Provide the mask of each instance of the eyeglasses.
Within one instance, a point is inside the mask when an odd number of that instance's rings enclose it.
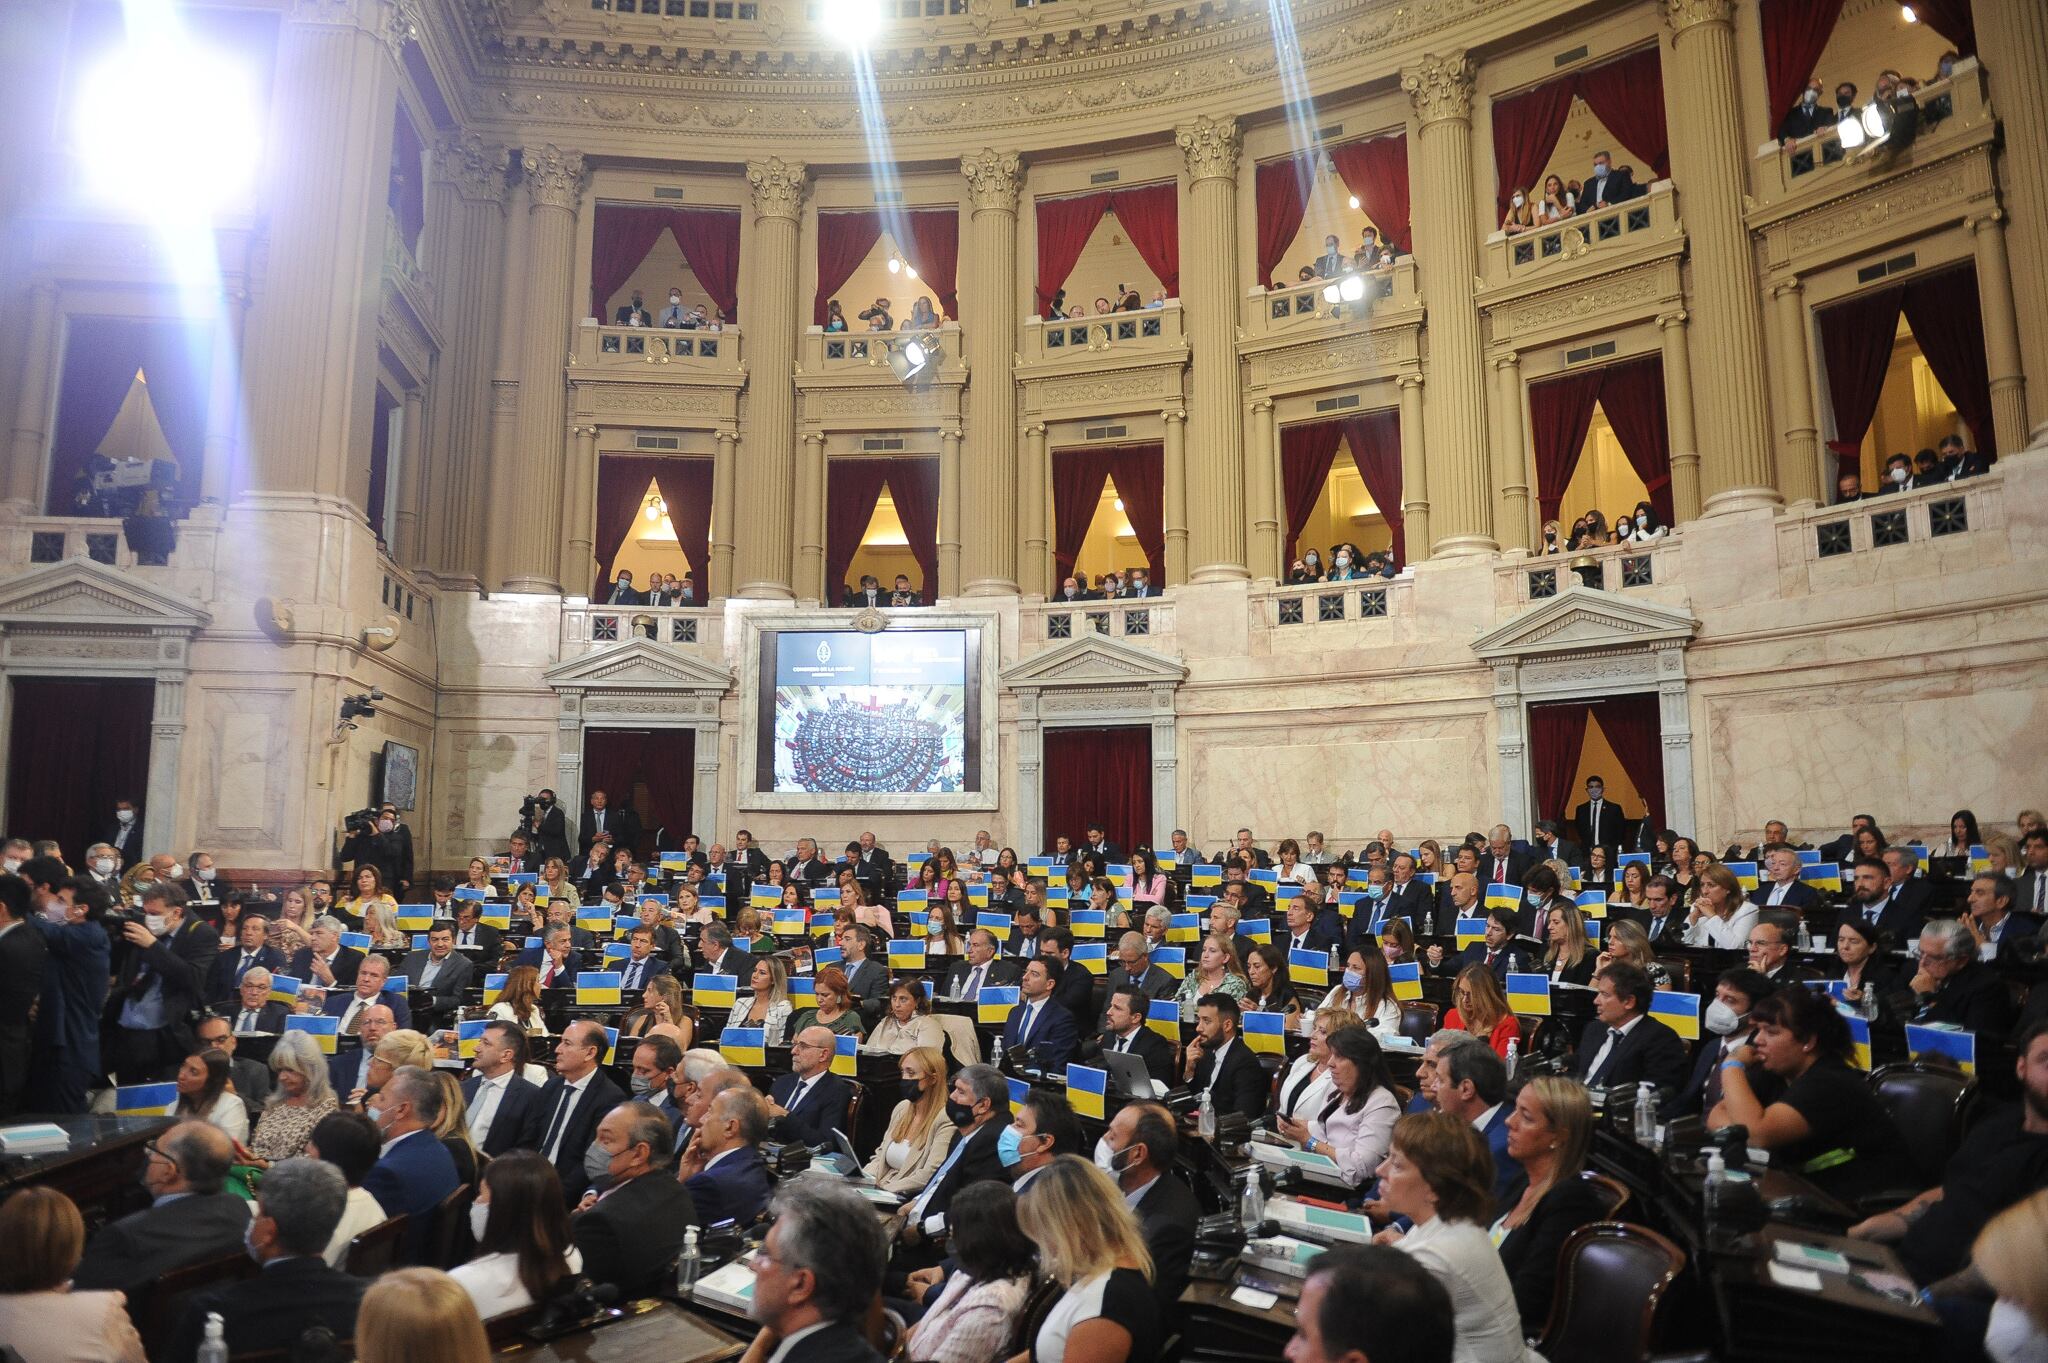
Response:
[[[813,1043],[798,1041],[792,1043],[792,1050],[799,1049],[836,1050],[836,1044]]]

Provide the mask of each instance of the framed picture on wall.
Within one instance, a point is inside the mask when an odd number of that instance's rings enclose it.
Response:
[[[411,812],[415,807],[417,789],[419,754],[417,749],[401,743],[387,741],[382,755],[379,800],[393,805],[401,811]]]

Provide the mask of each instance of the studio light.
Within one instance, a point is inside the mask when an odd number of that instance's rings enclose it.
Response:
[[[1862,128],[1868,139],[1873,141],[1883,139],[1888,131],[1888,113],[1880,103],[1875,100],[1866,105],[1861,116]]]
[[[1360,210],[1362,205],[1359,197],[1355,195],[1351,195],[1348,200],[1349,208],[1354,211]]]
[[[1356,273],[1349,273],[1325,286],[1322,292],[1324,302],[1334,306],[1342,303],[1363,301],[1366,289],[1364,278]]]
[[[944,357],[936,337],[930,334],[906,339],[889,348],[886,359],[894,376],[902,383],[913,386],[933,373]]]
[[[82,81],[74,125],[86,182],[95,195],[171,219],[199,222],[246,201],[260,160],[260,130],[266,121],[246,72],[227,56],[194,46],[179,34],[163,33],[134,39],[104,60]]]
[[[864,51],[880,33],[884,18],[882,0],[822,0],[820,22],[827,34],[840,45],[857,52]]]
[[[1866,139],[1863,126],[1853,111],[1845,111],[1837,125],[1838,140],[1844,151],[1852,151],[1863,145]]]
[[[902,270],[903,264],[900,260],[892,257],[887,263],[887,269],[892,274],[897,274]]]

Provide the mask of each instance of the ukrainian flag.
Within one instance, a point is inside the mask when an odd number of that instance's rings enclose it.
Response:
[[[986,908],[990,901],[990,894],[989,887],[984,883],[969,885],[966,890],[967,901],[971,908]]]
[[[1015,1078],[1007,1078],[1009,1107],[1013,1117],[1021,1111],[1030,1094],[1030,1086],[1027,1081]]]
[[[1840,866],[1830,863],[1802,866],[1800,877],[1802,882],[1820,889],[1839,891],[1842,887]]]
[[[398,905],[394,915],[394,925],[398,930],[406,932],[425,932],[430,928],[434,918],[434,909],[431,904],[419,905]]]
[[[1990,862],[1987,848],[1982,845],[1971,845],[1968,851],[1968,869],[1973,874],[1981,874],[1990,871]]]
[[[1001,1025],[1006,1021],[1011,1011],[1019,1003],[1020,993],[1018,986],[984,986],[977,994],[977,1022],[984,1024]]]
[[[1070,1106],[1076,1114],[1100,1119],[1104,1118],[1107,1087],[1107,1070],[1072,1064],[1066,1068],[1067,1095]]]
[[[511,922],[510,906],[502,902],[488,902],[480,911],[479,924],[505,931],[509,930]]]
[[[897,910],[907,913],[924,910],[929,901],[929,892],[922,888],[906,888],[897,895],[895,906]]]
[[[323,1054],[334,1055],[337,1050],[340,1022],[339,1016],[313,1015],[292,1015],[285,1020],[286,1032],[303,1032],[313,1036]]]
[[[1370,867],[1365,865],[1355,865],[1346,872],[1346,884],[1364,887],[1370,883]]]
[[[1176,980],[1185,978],[1186,958],[1185,948],[1172,946],[1154,947],[1150,953],[1151,962]]]
[[[631,949],[629,941],[612,941],[603,945],[603,959],[608,962],[613,961],[622,961],[630,958]]]
[[[1527,1016],[1549,1016],[1551,1012],[1550,980],[1547,974],[1536,973],[1524,974],[1510,972],[1506,978],[1506,992],[1511,1012]]]
[[[1976,1070],[1976,1039],[1973,1033],[1941,1027],[1907,1025],[1905,1029],[1907,1052],[1912,1059],[1943,1059],[1955,1063],[1964,1074],[1974,1074]]]
[[[577,973],[575,1001],[580,1006],[618,1005],[621,1001],[620,974],[616,972],[597,972],[586,971]]]
[[[1196,864],[1191,869],[1190,885],[1197,887],[1219,886],[1223,881],[1222,867],[1218,865]]]
[[[727,899],[722,895],[702,895],[699,899],[700,906],[713,913],[720,918],[726,917],[727,911]]]
[[[357,932],[343,932],[337,935],[341,945],[354,948],[366,952],[372,949],[373,944],[372,939],[368,934]]]
[[[1303,949],[1290,949],[1288,957],[1289,978],[1291,982],[1327,989],[1330,983],[1329,956],[1325,951]]]
[[[1649,853],[1643,852],[1627,852],[1620,855],[1617,859],[1617,868],[1632,864],[1640,864],[1647,868],[1651,867],[1651,858]]]
[[[1284,1014],[1269,1012],[1243,1012],[1240,1019],[1242,1036],[1249,1049],[1256,1053],[1278,1055],[1285,1054],[1286,1022]]]
[[[1290,881],[1277,887],[1275,891],[1275,897],[1277,901],[1282,902],[1299,897],[1303,892],[1304,888],[1299,882]]]
[[[1241,919],[1236,926],[1236,934],[1262,944],[1271,941],[1271,922],[1263,917],[1254,919]]]
[[[931,859],[931,854],[927,852],[915,852],[907,855],[905,861],[908,868],[914,873],[918,872],[924,863]]]
[[[1607,896],[1605,891],[1595,889],[1582,891],[1575,896],[1574,902],[1590,919],[1602,919],[1606,916]]]
[[[1166,935],[1166,941],[1180,943],[1198,942],[1201,936],[1201,927],[1199,915],[1191,912],[1170,915]]]
[[[1455,925],[1456,945],[1461,949],[1484,940],[1488,925],[1488,920],[1484,918],[1458,918]]]
[[[831,1073],[845,1077],[854,1077],[857,1073],[857,1052],[860,1038],[854,1035],[843,1034],[835,1036],[835,1052],[830,1064]]]
[[[410,987],[409,977],[404,975],[389,975],[380,993],[395,993],[402,996],[408,992]]]
[[[1759,888],[1760,880],[1758,864],[1753,861],[1723,863],[1727,870],[1736,877],[1740,886],[1746,891]]]
[[[1665,1024],[1686,1041],[1698,1040],[1700,1036],[1700,996],[1687,992],[1658,990],[1654,992],[1649,1015]]]
[[[1046,902],[1049,906],[1063,908],[1071,904],[1071,888],[1065,881],[1056,881],[1048,884],[1046,894]]]
[[[540,885],[538,873],[524,872],[509,872],[505,877],[508,883],[512,887],[515,895],[519,886],[524,885]]]
[[[462,886],[455,889],[452,894],[452,899],[460,901],[484,901],[488,897],[485,890],[470,886]]]
[[[754,908],[774,910],[782,905],[782,892],[780,887],[763,885],[756,885],[750,890],[749,905]]]
[[[802,936],[808,924],[805,909],[798,908],[778,908],[773,911],[771,922],[771,931],[777,936]]]
[[[836,947],[820,947],[814,948],[812,955],[814,967],[821,968],[827,965],[837,965],[843,962],[843,953]]]
[[[1514,886],[1505,884],[1489,884],[1485,889],[1484,904],[1485,909],[1504,908],[1519,911],[1523,898],[1523,892]]]
[[[1178,1003],[1172,999],[1148,999],[1146,1027],[1173,1042],[1179,1042],[1181,1025]]]
[[[926,940],[913,939],[892,939],[888,946],[888,965],[891,970],[920,970],[926,967]]]
[[[1198,913],[1208,910],[1218,901],[1218,896],[1188,894],[1184,900],[1184,908],[1189,911]]]
[[[537,883],[535,887],[535,901],[538,906],[545,907],[551,902],[552,894],[548,886],[543,883]]]
[[[1348,919],[1353,917],[1359,904],[1369,898],[1360,891],[1339,891],[1337,902],[1340,914],[1343,918]]]
[[[474,1058],[478,1044],[488,1023],[488,1018],[458,1022],[456,1030],[457,1034],[457,1051],[459,1058],[469,1060]]]
[[[267,1001],[282,1004],[288,1009],[295,1006],[302,982],[292,977],[281,975],[273,975]]]
[[[692,1002],[698,1006],[721,1007],[730,1009],[734,1006],[737,989],[737,975],[697,974],[693,980],[692,993]]]
[[[1582,924],[1589,943],[1597,947],[1601,939],[1602,921],[1588,918]]]
[[[1422,998],[1421,967],[1416,961],[1402,964],[1389,964],[1389,975],[1394,999],[1404,1001],[1418,1000]]]
[[[914,938],[928,938],[930,929],[930,916],[927,910],[918,909],[909,911],[907,915],[910,929],[910,935]]]
[[[1104,939],[1106,934],[1107,914],[1104,910],[1075,909],[1070,916],[1069,926],[1077,939]]]
[[[1439,883],[1438,873],[1431,871],[1418,871],[1414,877],[1415,881],[1426,886],[1433,887]]]
[[[1106,942],[1077,942],[1072,949],[1070,964],[1078,964],[1091,974],[1099,977],[1106,974],[1107,966],[1107,949]]]
[[[999,942],[1007,942],[1013,931],[1013,919],[1011,914],[991,911],[976,912],[973,926],[987,931]]]
[[[705,875],[699,883],[701,887],[708,887],[717,891],[722,894],[726,884],[726,877],[723,870],[714,870]]]
[[[1860,1015],[1846,1015],[1845,1019],[1852,1039],[1853,1064],[1858,1068],[1868,1072],[1872,1067],[1872,1053],[1868,1020]]]
[[[427,935],[422,933],[413,933],[410,938],[411,949],[418,951],[429,950],[429,940]]]
[[[1050,857],[1031,857],[1026,860],[1026,868],[1029,876],[1037,878],[1049,878],[1051,874],[1060,864],[1057,859]]]
[[[837,910],[841,902],[841,893],[836,887],[830,888],[821,887],[814,890],[811,897],[814,910],[829,915]]]
[[[482,991],[482,1001],[486,1007],[497,1002],[502,993],[507,977],[506,973],[491,973],[485,975]]]
[[[179,1102],[176,1082],[161,1083],[121,1086],[115,1088],[115,1111],[117,1115],[138,1117],[169,1116]]]
[[[1276,868],[1266,867],[1254,867],[1247,872],[1247,879],[1250,883],[1272,888],[1277,888],[1279,884],[1279,873]]]
[[[1821,854],[1818,849],[1798,849],[1797,855],[1802,866],[1810,866],[1819,864],[1822,859]]]
[[[690,859],[687,853],[661,853],[658,860],[658,868],[660,872],[679,876],[685,874],[690,864]]]
[[[727,1026],[720,1035],[718,1046],[721,1055],[730,1065],[759,1067],[765,1065],[765,1029],[758,1027],[739,1027]]]
[[[606,1039],[599,1063],[606,1064],[612,1063],[616,1054],[619,1035],[619,1028],[609,1026],[602,1029]]]
[[[787,979],[785,989],[792,1008],[814,1006],[816,999],[815,977],[806,975],[792,975]]]
[[[1569,888],[1575,892],[1582,886],[1584,872],[1582,868],[1573,866],[1566,868],[1570,878],[1570,884]]]

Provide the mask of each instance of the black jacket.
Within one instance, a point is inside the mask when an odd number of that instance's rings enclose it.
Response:
[[[1193,1193],[1170,1168],[1147,1190],[1134,1209],[1154,1263],[1154,1289],[1164,1322],[1186,1287],[1199,1211]]]
[[[198,1049],[190,1015],[203,1004],[208,974],[218,955],[219,932],[208,924],[186,916],[175,931],[164,935],[146,949],[127,948],[126,958],[118,967],[120,980],[109,999],[116,1009],[130,998],[139,998],[148,989],[150,977],[161,977],[164,1016],[173,1037],[186,1053]]]
[[[638,816],[631,808],[608,805],[604,813],[604,830],[612,835],[612,844],[615,849],[632,849],[641,835],[642,825]],[[581,817],[578,838],[578,852],[586,857],[598,831],[596,810],[586,807]]]
[[[1144,1063],[1151,1078],[1170,1087],[1175,1083],[1173,1047],[1163,1036],[1141,1023],[1129,1042],[1129,1053],[1138,1056]],[[1105,1032],[1098,1037],[1098,1044],[1103,1051],[1110,1051],[1117,1043],[1117,1037]]]
[[[1272,1078],[1240,1034],[1232,1040],[1224,1054],[1222,1073],[1214,1078],[1213,1093],[1215,1108],[1219,1115],[1236,1112],[1256,1121],[1265,1113]],[[1215,1059],[1214,1052],[1206,1052],[1197,1063],[1189,1086],[1198,1094],[1210,1088]]]
[[[600,1119],[614,1107],[625,1101],[627,1096],[601,1068],[593,1073],[587,1088],[565,1120],[554,1161],[569,1205],[577,1202],[590,1183],[584,1168],[584,1155],[593,1138]],[[530,1109],[517,1145],[546,1153],[545,1137],[566,1083],[558,1074],[541,1089]],[[497,1135],[496,1122],[491,1135]]]
[[[131,1292],[150,1283],[171,1270],[225,1255],[240,1247],[250,1218],[250,1204],[230,1192],[195,1194],[148,1208],[109,1224],[93,1236],[72,1278],[77,1290],[109,1289]]]
[[[494,1158],[508,1150],[519,1147],[542,1089],[515,1073],[510,1076],[495,1112],[483,1147],[485,1154]],[[466,1104],[474,1104],[481,1078],[473,1073],[462,1081],[461,1090]]]
[[[997,1148],[1001,1130],[1009,1124],[1000,1114],[966,1136],[962,1154],[941,1177],[936,1175],[937,1185],[923,1210],[924,1217],[943,1216],[949,1207],[951,1198],[960,1190],[976,1182],[994,1180],[1007,1184],[1013,1181],[1012,1173],[1001,1161]]]
[[[2002,978],[1985,965],[1972,960],[1930,994],[1921,996],[1919,1012],[1910,1021],[1919,1024],[1949,1022],[1976,1034],[2003,1035],[2009,1028],[2015,1012],[2009,989]]]
[[[668,1265],[682,1245],[686,1228],[698,1221],[692,1196],[669,1170],[660,1170],[634,1178],[606,1192],[594,1206],[576,1216],[571,1225],[571,1239],[582,1254],[583,1272],[595,1282],[617,1284],[621,1301],[653,1293],[665,1277]]]
[[[432,985],[431,994],[435,1008],[450,1008],[456,1006],[475,975],[475,965],[459,952],[452,952],[440,965]],[[406,976],[410,989],[423,988],[421,980],[431,959],[427,951],[413,951],[408,954],[394,973]]]
[[[1654,1017],[1645,1016],[1617,1042],[1597,1080],[1598,1086],[1610,1089],[1649,1080],[1666,1093],[1677,1091],[1687,1077],[1688,1067],[1685,1046],[1674,1030]],[[1590,1071],[1607,1036],[1608,1027],[1594,1020],[1583,1031],[1573,1065],[1573,1073],[1591,1086],[1597,1082]]]
[[[1505,882],[1520,887],[1537,861],[1531,854],[1511,848],[1504,860],[1506,868]],[[1482,904],[1486,886],[1502,882],[1503,877],[1496,874],[1496,858],[1488,851],[1480,853],[1477,876],[1481,887]]]
[[[856,1327],[840,1321],[801,1339],[785,1357],[784,1363],[882,1363],[881,1357]]]
[[[1619,806],[1611,799],[1603,797],[1599,811],[1598,828],[1594,827],[1591,801],[1582,802],[1574,810],[1572,824],[1580,849],[1597,845],[1612,849],[1621,846],[1625,838],[1627,821]],[[1567,864],[1580,864],[1567,858]]]
[[[188,1363],[196,1357],[208,1313],[221,1314],[230,1356],[290,1349],[307,1329],[324,1325],[337,1340],[354,1337],[358,1307],[369,1282],[331,1268],[318,1255],[275,1260],[252,1278],[199,1294],[188,1304],[170,1346],[162,1357],[175,1363]]]
[[[1525,1330],[1540,1331],[1548,1318],[1556,1286],[1558,1253],[1567,1238],[1576,1230],[1601,1218],[1604,1208],[1601,1191],[1576,1176],[1553,1185],[1541,1196],[1526,1221],[1510,1230],[1497,1249],[1509,1276]],[[1514,1207],[1529,1188],[1527,1174],[1520,1175],[1512,1182],[1502,1200],[1503,1212]]]
[[[828,1071],[816,1077],[800,1106],[773,1120],[770,1127],[780,1140],[796,1140],[811,1147],[831,1141],[831,1131],[847,1127],[847,1107],[852,1095],[852,1088],[845,1079]],[[792,1073],[776,1078],[768,1095],[777,1104],[786,1107],[799,1082],[798,1076]]]
[[[1065,965],[1060,978],[1055,984],[1051,997],[1053,1001],[1062,1005],[1078,1024],[1085,1026],[1100,1013],[1095,1003],[1095,976],[1080,963],[1070,960]]]

